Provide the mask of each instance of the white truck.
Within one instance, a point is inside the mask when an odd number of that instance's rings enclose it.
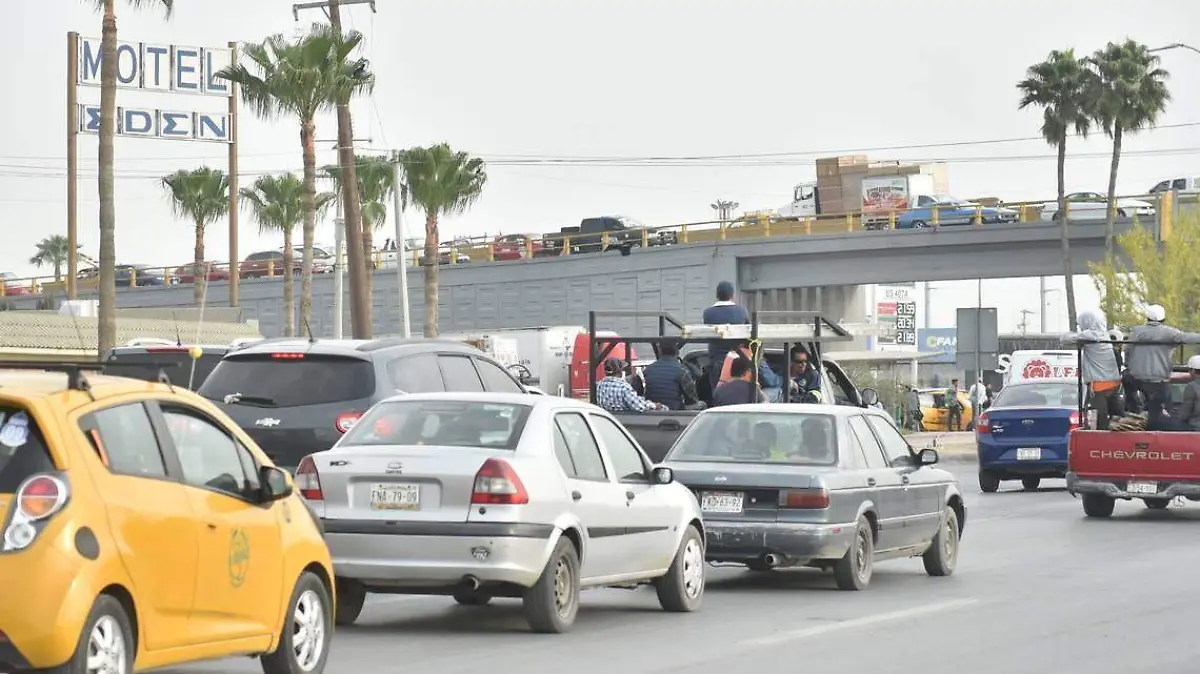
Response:
[[[570,383],[572,359],[578,336],[586,331],[583,326],[542,326],[536,327],[483,330],[458,333],[440,334],[440,338],[468,342],[488,342],[505,347],[503,353],[491,353],[495,358],[522,379],[525,385],[535,387],[547,395],[569,396],[571,391]]]
[[[802,218],[849,213],[863,213],[864,226],[873,227],[889,222],[891,212],[906,210],[913,207],[918,196],[930,196],[948,192],[948,180],[945,164],[916,164],[883,163],[843,166],[837,175],[825,177],[813,182],[804,182],[794,186],[792,202],[774,211],[778,218]]]

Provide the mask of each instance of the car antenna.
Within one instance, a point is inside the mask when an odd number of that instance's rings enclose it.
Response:
[[[200,344],[204,316],[207,300],[207,292],[209,288],[209,280],[210,270],[209,263],[205,263],[201,271],[204,276],[199,315],[197,324],[196,337],[193,344],[188,351],[191,361],[188,378],[187,390],[193,390],[194,381],[194,377],[198,360],[203,354]]]
[[[176,311],[173,307],[171,311],[172,321],[173,321],[177,339],[176,346],[182,347],[184,345],[182,344],[181,331]]]
[[[92,393],[90,384],[80,369],[73,372],[68,373],[68,387],[70,388],[84,391],[92,402],[95,402],[95,398]],[[79,325],[77,313],[78,304],[68,304],[68,308],[80,347],[81,352],[86,351],[87,347],[80,324]],[[97,362],[99,363],[101,359],[97,345]]]

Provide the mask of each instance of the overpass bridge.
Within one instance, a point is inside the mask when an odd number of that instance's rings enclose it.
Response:
[[[613,252],[511,261],[448,265],[440,267],[439,326],[442,332],[536,325],[585,324],[589,309],[622,309],[669,312],[675,315],[697,317],[713,300],[713,289],[719,280],[734,279],[748,306],[760,309],[819,310],[836,320],[855,323],[863,319],[851,307],[862,307],[860,285],[896,282],[1062,275],[1058,224],[1040,221],[1007,225],[964,226],[914,230],[830,233],[718,240],[649,248],[636,248],[626,257]],[[247,317],[258,320],[264,335],[280,335],[282,282],[278,278],[242,280],[241,307]],[[397,272],[382,269],[375,274],[373,304],[374,334],[397,334],[400,329]],[[123,289],[117,295],[120,308],[164,308],[192,306],[193,297],[190,285]],[[1103,259],[1105,223],[1091,220],[1069,224],[1072,272],[1087,273],[1087,262]],[[333,336],[334,279],[330,276],[314,277],[312,329],[317,336]],[[424,316],[422,270],[408,270],[413,332],[420,333]],[[225,282],[212,282],[207,295],[214,306],[225,304]],[[13,308],[36,309],[37,298],[11,297]],[[656,327],[617,324],[609,327],[623,331]],[[1134,224],[1127,220],[1118,222],[1118,232],[1128,231]],[[345,324],[349,326],[349,301],[345,302]]]

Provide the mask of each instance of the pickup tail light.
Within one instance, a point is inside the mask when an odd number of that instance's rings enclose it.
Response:
[[[989,414],[985,412],[978,417],[976,424],[976,430],[977,434],[990,434],[991,432]]]
[[[343,434],[349,431],[353,426],[362,416],[362,412],[347,412],[337,416],[335,422],[335,426],[338,431]]]
[[[15,496],[13,517],[3,533],[1,552],[14,552],[28,548],[36,539],[39,533],[44,529],[46,522],[63,509],[69,500],[70,493],[68,483],[59,476],[47,474],[38,474],[27,479],[18,489]]]
[[[487,459],[476,474],[471,503],[482,505],[522,505],[529,503],[529,496],[521,480],[509,463],[500,459]]]
[[[1077,430],[1080,426],[1080,417],[1079,412],[1077,410],[1070,412],[1069,421],[1069,431]]]
[[[830,503],[829,492],[823,488],[817,489],[807,489],[781,490],[779,496],[779,507],[786,509],[812,509],[816,510],[828,508]]]
[[[307,456],[302,459],[297,468],[294,478],[296,488],[304,499],[312,501],[324,501],[318,471],[311,456]]]

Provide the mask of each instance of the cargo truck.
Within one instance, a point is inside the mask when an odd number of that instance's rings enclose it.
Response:
[[[941,163],[917,164],[902,164],[898,162],[870,162],[864,154],[817,159],[817,181],[795,185],[791,203],[776,210],[776,216],[784,218],[803,218],[850,213],[863,213],[864,225],[876,228],[890,221],[891,212],[911,208],[917,196],[949,193],[946,165]]]

